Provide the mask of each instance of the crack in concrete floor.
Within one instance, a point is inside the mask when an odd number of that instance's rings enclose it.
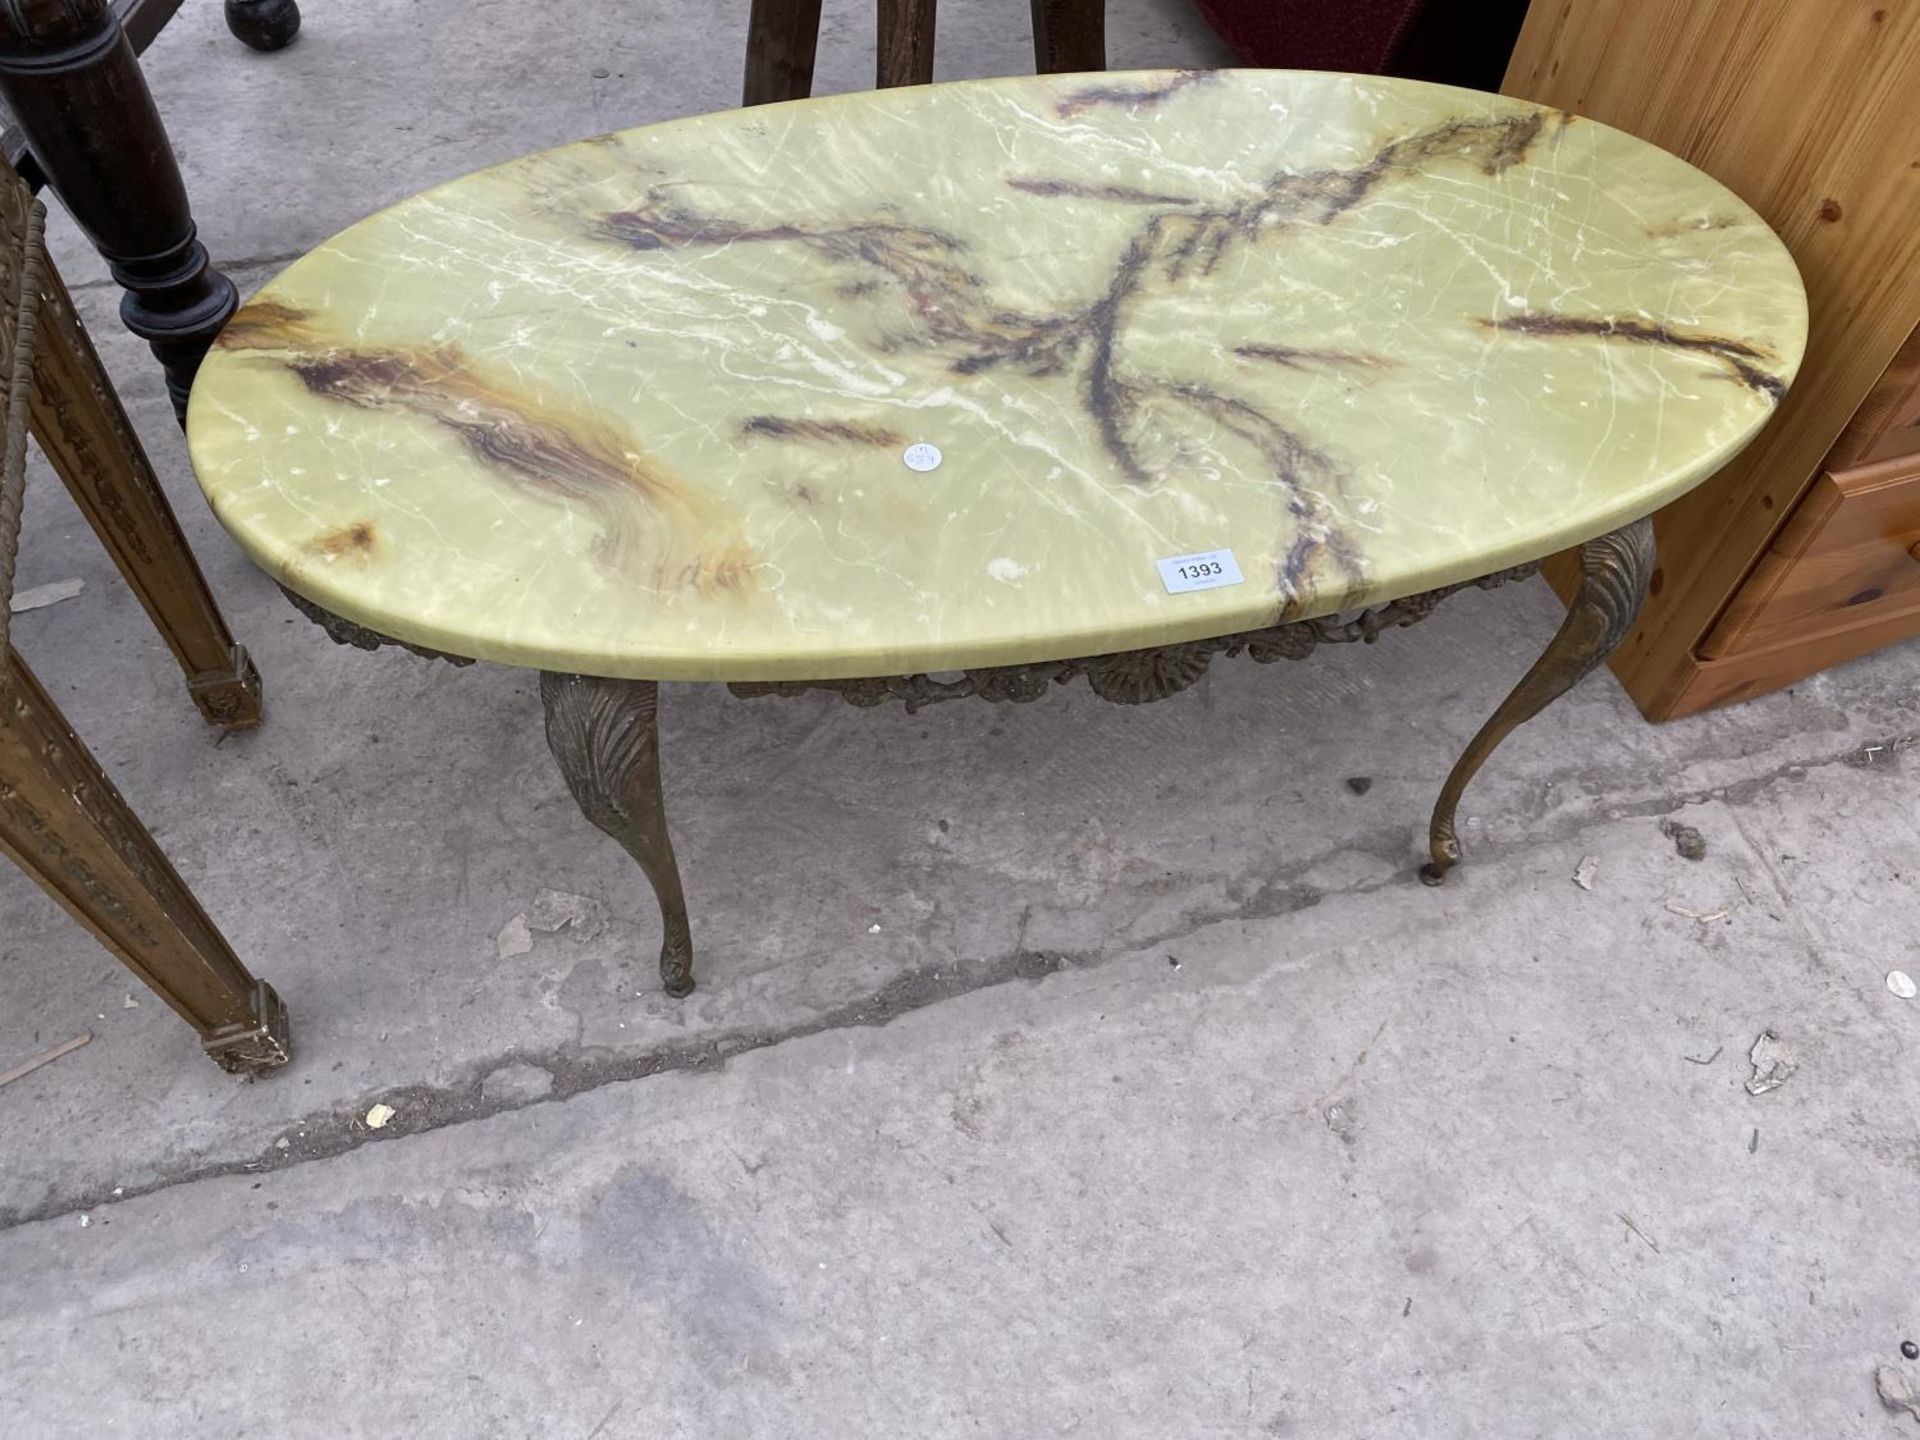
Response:
[[[1391,836],[1361,837],[1301,862],[1263,884],[1241,905],[1184,916],[1184,923],[1105,954],[1018,949],[980,963],[940,962],[904,972],[868,994],[793,1025],[746,1028],[624,1055],[564,1048],[544,1054],[514,1051],[475,1062],[461,1084],[386,1087],[349,1109],[328,1108],[287,1124],[273,1143],[252,1157],[194,1163],[144,1185],[94,1190],[0,1213],[0,1233],[17,1226],[60,1218],[200,1181],[239,1175],[264,1175],[349,1153],[374,1139],[361,1116],[375,1097],[397,1112],[376,1138],[394,1141],[668,1073],[713,1071],[739,1055],[841,1029],[884,1026],[897,1018],[949,1000],[1018,981],[1036,981],[1065,970],[1096,969],[1120,959],[1173,945],[1205,928],[1234,920],[1271,918],[1315,906],[1326,899],[1363,896],[1414,879],[1412,864],[1348,886],[1320,891],[1297,880],[1343,854],[1400,855],[1404,833],[1396,825]],[[1781,782],[1837,766],[1859,769],[1896,765],[1901,752],[1920,742],[1920,731],[1885,738],[1815,759],[1789,761],[1745,779],[1616,806],[1596,805],[1503,845],[1482,839],[1474,848],[1488,858],[1566,842],[1588,829],[1624,819],[1660,817],[1712,801],[1737,809],[1758,799]],[[484,1093],[488,1077],[515,1066],[546,1074],[552,1083],[542,1094],[489,1097]]]

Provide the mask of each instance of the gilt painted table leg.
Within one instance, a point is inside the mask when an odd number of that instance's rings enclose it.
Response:
[[[1430,861],[1419,872],[1424,882],[1437,886],[1462,857],[1455,826],[1456,808],[1465,788],[1489,756],[1508,735],[1604,662],[1624,637],[1644,603],[1655,559],[1652,519],[1644,518],[1583,544],[1580,552],[1582,580],[1562,625],[1543,654],[1474,737],[1446,780],[1432,816],[1429,837]]]
[[[682,997],[694,991],[692,942],[679,872],[668,831],[662,796],[657,722],[658,690],[656,682],[612,679],[543,671],[540,683],[548,742],[570,790],[588,820],[616,840],[637,860],[652,884],[662,915],[663,938],[659,964],[663,987],[670,996]]]
[[[204,578],[150,462],[77,316],[58,272],[49,264],[44,268],[31,392],[31,425],[43,451],[148,614],[185,674],[189,695],[208,723],[229,730],[256,727],[262,720],[262,681],[244,646],[236,642]]]
[[[287,1011],[270,985],[252,976],[17,654],[9,648],[0,657],[0,847],[197,1032],[208,1055],[227,1071],[256,1077],[287,1063],[291,1053]]]

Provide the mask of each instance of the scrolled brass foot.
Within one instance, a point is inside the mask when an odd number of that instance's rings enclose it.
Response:
[[[1581,545],[1582,582],[1557,633],[1541,656],[1470,742],[1448,777],[1434,808],[1429,831],[1430,861],[1420,869],[1420,877],[1427,885],[1438,885],[1462,857],[1455,824],[1457,806],[1466,787],[1492,752],[1520,725],[1537,714],[1608,658],[1630,629],[1644,603],[1655,560],[1652,520],[1644,518]]]
[[[263,717],[263,686],[258,670],[244,646],[237,643],[231,647],[229,669],[194,675],[188,682],[189,695],[207,723],[229,731],[254,728],[261,724]]]
[[[252,1079],[260,1078],[287,1064],[292,1058],[289,1015],[286,1007],[269,983],[257,980],[249,1019],[207,1034],[203,1039],[203,1050],[225,1071]]]

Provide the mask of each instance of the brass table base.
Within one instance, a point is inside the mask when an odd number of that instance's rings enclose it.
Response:
[[[1228,636],[1100,656],[969,670],[945,679],[933,675],[787,682],[733,682],[728,688],[741,698],[827,691],[863,708],[899,699],[910,710],[947,700],[971,697],[1026,704],[1081,675],[1099,697],[1117,703],[1143,703],[1181,692],[1201,678],[1215,655],[1246,655],[1261,663],[1304,658],[1324,643],[1372,643],[1381,633],[1426,619],[1446,597],[1466,587],[1492,588],[1536,572],[1535,563],[1396,601],[1345,620],[1329,616]],[[695,988],[690,924],[662,801],[657,682],[542,672],[541,687],[549,745],[573,796],[590,822],[620,842],[649,877],[663,916],[660,975],[667,994],[682,998]],[[1566,618],[1544,652],[1469,744],[1442,787],[1429,825],[1429,861],[1419,872],[1423,882],[1436,886],[1462,857],[1454,821],[1464,789],[1502,740],[1602,663],[1624,638],[1645,598],[1655,559],[1651,519],[1642,519],[1581,546],[1582,582]],[[337,642],[370,649],[393,640],[289,596]],[[459,663],[472,663],[407,644],[409,650]]]

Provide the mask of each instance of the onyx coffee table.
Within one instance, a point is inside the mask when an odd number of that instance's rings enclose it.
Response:
[[[1431,821],[1429,881],[1460,858],[1453,817],[1463,787],[1500,740],[1600,662],[1633,622],[1653,568],[1651,512],[1711,474],[1765,423],[1798,365],[1807,331],[1804,292],[1786,249],[1745,204],[1681,160],[1604,126],[1494,95],[1366,77],[1247,71],[1039,77],[926,87],[728,112],[610,135],[503,164],[392,206],[296,261],[237,314],[198,374],[187,424],[194,466],[221,522],[335,640],[541,669],[548,738],[575,798],[646,870],[663,911],[662,981],[674,996],[693,989],[693,945],[661,799],[656,681],[727,681],[740,696],[831,690],[853,702],[1029,701],[1079,676],[1106,700],[1138,703],[1184,691],[1219,653],[1272,661],[1413,622],[1462,585],[1496,585],[1577,544],[1584,577],[1564,625],[1447,778]]]

